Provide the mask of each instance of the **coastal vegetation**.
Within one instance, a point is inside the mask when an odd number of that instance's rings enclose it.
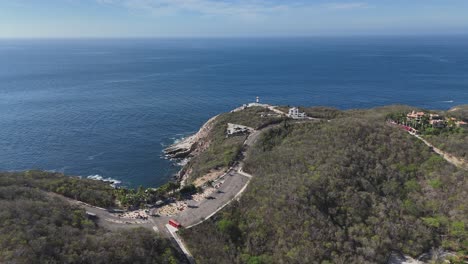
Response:
[[[169,241],[160,237],[155,233],[139,228],[111,232],[96,225],[94,221],[90,220],[83,209],[45,191],[49,190],[69,196],[105,205],[109,204],[112,199],[111,189],[108,184],[76,178],[61,176],[55,173],[31,171],[22,173],[0,173],[0,263],[7,263],[169,263],[181,263],[183,258],[171,245]]]
[[[0,186],[20,185],[31,188],[34,188],[59,194],[69,198],[77,200],[97,206],[104,207],[110,207],[115,206],[115,189],[108,183],[102,181],[98,181],[90,179],[82,179],[78,177],[74,177],[66,176],[60,173],[48,172],[36,170],[31,170],[29,171],[21,172],[1,173],[0,180]]]
[[[180,186],[180,183],[171,181],[157,188],[144,188],[141,186],[135,189],[125,188],[116,188],[114,192],[119,205],[122,207],[131,209],[144,208],[149,205],[153,205],[159,201],[163,201],[186,194],[186,189],[179,190]]]
[[[118,207],[134,209],[141,208],[154,204],[159,201],[163,201],[173,198],[179,198],[197,191],[193,185],[188,185],[184,188],[179,190],[181,183],[171,181],[157,188],[144,188],[140,186],[137,188],[113,187],[107,182],[68,176],[58,173],[35,170],[11,173],[2,173],[0,179],[0,186],[15,184],[37,189],[62,195],[69,198],[96,206],[107,208],[114,208]]]
[[[458,169],[433,152],[427,146],[398,127],[387,125],[386,120],[390,113],[407,112],[408,106],[392,106],[367,110],[352,110],[334,114],[331,122],[292,123],[288,122],[264,133],[255,146],[249,150],[246,157],[244,170],[255,175],[239,202],[235,202],[207,221],[181,233],[199,263],[385,263],[392,252],[399,252],[415,257],[434,249],[441,249],[462,256],[468,254],[468,209],[466,205],[468,184],[466,171]],[[462,259],[454,256],[452,261],[462,263]]]
[[[299,110],[305,112],[307,116],[316,118],[327,119],[333,119],[338,117],[342,117],[346,115],[346,112],[341,111],[338,109],[330,107],[320,106],[318,106],[314,107],[304,107]]]

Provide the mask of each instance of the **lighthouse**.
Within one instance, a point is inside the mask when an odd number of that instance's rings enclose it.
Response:
[[[258,104],[260,101],[259,96],[256,96],[256,103]]]

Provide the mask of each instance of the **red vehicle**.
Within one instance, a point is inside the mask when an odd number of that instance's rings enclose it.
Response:
[[[401,126],[407,131],[411,131],[411,127],[407,126],[403,126],[405,125]]]
[[[176,221],[172,219],[170,219],[169,222],[170,225],[176,228],[180,228],[181,226],[181,224]]]

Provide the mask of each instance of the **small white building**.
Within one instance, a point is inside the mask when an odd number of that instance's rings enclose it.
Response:
[[[236,124],[228,123],[228,126],[226,132],[227,136],[238,134],[242,134],[249,133],[255,129],[245,126]]]
[[[294,107],[292,108],[290,108],[288,113],[288,117],[295,119],[304,119],[306,118],[306,114],[304,112],[300,112],[299,109],[300,108]]]

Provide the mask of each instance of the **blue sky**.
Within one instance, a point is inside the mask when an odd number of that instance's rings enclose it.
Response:
[[[194,37],[285,36],[348,35],[361,35],[468,34],[468,0],[339,0],[335,1],[317,0],[142,0],[0,0],[0,38],[97,37]]]

